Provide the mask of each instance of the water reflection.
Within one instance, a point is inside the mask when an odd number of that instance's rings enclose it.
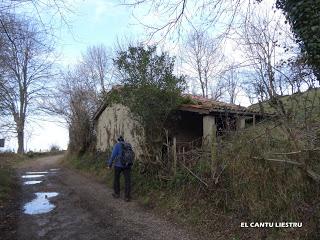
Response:
[[[24,205],[24,213],[32,215],[39,214],[47,213],[51,211],[55,208],[55,205],[49,202],[49,199],[53,197],[55,197],[60,193],[54,192],[37,192],[36,195],[36,199],[35,199],[28,203]]]
[[[37,184],[43,182],[41,181],[27,181],[22,184],[27,185],[32,185]]]
[[[57,168],[53,168],[55,169],[50,169],[50,171],[59,171],[61,169]]]
[[[32,172],[26,172],[26,175],[35,174],[46,174],[49,172],[47,171],[38,172],[34,171],[30,171]]]
[[[42,174],[38,174],[40,175],[23,175],[22,178],[37,178],[45,176]]]

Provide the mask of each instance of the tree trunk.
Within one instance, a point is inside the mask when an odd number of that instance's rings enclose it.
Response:
[[[24,130],[18,130],[18,154],[24,154]]]

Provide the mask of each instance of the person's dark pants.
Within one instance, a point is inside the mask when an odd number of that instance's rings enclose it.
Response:
[[[121,172],[123,172],[125,180],[125,198],[129,198],[131,197],[130,192],[131,194],[131,169],[130,167],[128,168],[114,167],[115,172],[114,175],[114,192],[116,195],[120,195],[120,176]]]

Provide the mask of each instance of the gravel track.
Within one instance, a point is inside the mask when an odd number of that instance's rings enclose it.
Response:
[[[18,239],[44,239],[48,240],[52,239],[61,240],[68,239],[87,240],[91,239],[96,240],[100,239],[117,240],[139,239],[143,240],[152,239],[184,240],[199,239],[192,236],[179,226],[173,223],[168,222],[155,215],[151,212],[141,208],[133,201],[128,203],[120,199],[113,199],[111,195],[112,190],[103,185],[76,172],[59,165],[59,161],[62,156],[51,156],[32,161],[22,165],[18,171],[21,176],[28,171],[47,171],[53,168],[60,168],[55,172],[50,172],[41,178],[43,182],[33,185],[22,185],[22,201],[21,212],[18,224]],[[56,207],[51,212],[43,214],[29,215],[23,213],[23,205],[35,198],[35,192],[59,192],[58,196],[49,199]],[[21,178],[21,182],[25,181]]]

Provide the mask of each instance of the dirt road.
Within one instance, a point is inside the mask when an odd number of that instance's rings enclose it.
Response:
[[[171,240],[196,239],[174,224],[167,222],[139,207],[134,201],[129,203],[125,202],[121,199],[113,199],[111,195],[112,191],[105,186],[87,178],[69,169],[64,168],[58,164],[61,156],[53,156],[44,158],[24,164],[18,171],[21,176],[22,186],[22,199],[21,213],[18,228],[18,239],[22,240],[37,239],[78,240],[101,239],[116,240],[127,239],[165,239]],[[36,184],[24,185],[29,181],[43,181],[39,183],[31,182]],[[39,196],[35,203],[36,194]],[[47,213],[38,213],[42,211]],[[39,193],[43,193],[42,197]]]

